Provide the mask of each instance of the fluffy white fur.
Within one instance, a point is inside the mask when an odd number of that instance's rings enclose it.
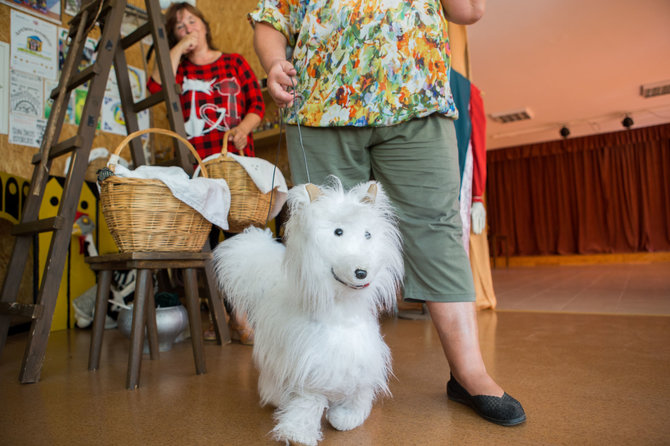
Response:
[[[214,251],[219,284],[236,311],[246,311],[255,332],[253,356],[260,373],[258,386],[262,405],[269,404],[276,406],[273,436],[278,441],[315,445],[322,438],[321,419],[325,409],[328,422],[337,430],[350,430],[362,424],[370,413],[373,402],[378,395],[388,393],[387,381],[391,368],[390,352],[380,333],[378,315],[380,311],[393,309],[397,290],[403,274],[400,239],[392,208],[380,185],[374,182],[363,183],[345,192],[336,178],[333,185],[320,187],[322,194],[311,202],[305,185],[294,187],[289,193],[290,217],[285,226],[285,245],[274,241],[271,231],[251,228],[219,245]]]

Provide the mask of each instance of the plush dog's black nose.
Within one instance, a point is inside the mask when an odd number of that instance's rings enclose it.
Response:
[[[367,276],[367,271],[362,269],[356,269],[355,271],[355,275],[357,279],[361,280],[366,278]]]

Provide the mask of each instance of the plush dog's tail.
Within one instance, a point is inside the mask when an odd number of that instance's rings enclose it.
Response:
[[[278,281],[285,249],[281,243],[275,241],[270,230],[250,227],[243,232],[222,242],[213,250],[214,264],[220,289],[224,292],[235,311],[246,312],[253,326],[255,322],[256,306],[274,290]]]

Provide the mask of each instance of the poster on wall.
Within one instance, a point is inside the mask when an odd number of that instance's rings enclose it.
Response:
[[[49,79],[56,79],[58,66],[57,41],[57,30],[56,26],[17,11],[12,9],[11,14],[11,55],[10,66],[14,69],[24,72],[39,75]]]
[[[9,71],[7,68],[0,70],[0,134],[8,134],[9,107]],[[5,67],[9,67],[9,59],[10,49],[8,44],[4,42],[0,42],[0,66]]]
[[[46,20],[56,23],[61,23],[61,0],[0,0],[0,2],[37,16]]]
[[[111,68],[103,102],[101,117],[101,130],[117,134],[126,135],[125,119],[122,111],[116,76],[114,68]],[[146,78],[144,70],[132,66],[128,66],[128,72],[133,99],[136,102],[144,98],[146,93]],[[137,114],[139,128],[144,129],[150,127],[149,114],[149,110],[145,110]]]
[[[47,121],[43,119],[38,119],[32,116],[24,115],[20,113],[11,113],[10,115],[8,143],[13,144],[22,145],[32,147],[39,148],[42,141],[42,136],[46,126]]]
[[[121,106],[120,98],[104,96],[101,114],[101,124],[100,128],[104,131],[121,135],[127,135],[126,125],[125,120]],[[145,129],[150,127],[149,114],[149,110],[145,110],[137,114],[138,124],[138,129]]]
[[[8,140],[10,144],[16,144],[39,148],[46,123],[46,119],[42,119],[44,111],[44,104],[43,81],[41,77],[11,69],[9,79],[9,100],[10,108],[9,119]]]
[[[41,78],[37,76],[12,70],[10,71],[10,112],[41,118],[43,115],[44,104],[43,103],[43,83]]]

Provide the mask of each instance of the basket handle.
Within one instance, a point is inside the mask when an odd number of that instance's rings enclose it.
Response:
[[[224,133],[221,153],[223,156],[227,156],[228,150],[227,151],[228,143],[228,137],[231,132],[231,130],[229,130]],[[239,155],[241,156],[245,156],[243,150],[239,150]]]
[[[149,133],[157,133],[173,137],[184,143],[194,156],[198,163],[201,169],[203,177],[208,178],[208,175],[205,167],[202,162],[202,160],[193,146],[188,140],[177,133],[170,130],[158,128],[149,128],[136,131],[130,134],[123,139],[116,148],[110,158],[108,164],[113,172],[113,168],[117,163],[116,161],[124,147],[134,138]]]

